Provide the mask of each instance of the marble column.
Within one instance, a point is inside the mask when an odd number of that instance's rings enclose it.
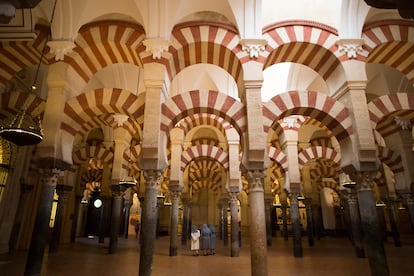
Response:
[[[308,244],[311,248],[314,244],[314,240],[313,229],[314,225],[313,224],[312,205],[312,198],[306,197],[305,196],[304,202],[306,210],[307,228],[307,232]]]
[[[181,191],[183,187],[179,186],[171,186],[169,187],[170,191],[172,203],[171,208],[171,215],[170,227],[171,231],[170,236],[170,242],[169,255],[172,256],[176,256],[178,251],[178,221],[179,205],[179,201],[181,193]]]
[[[67,203],[68,197],[69,192],[72,191],[73,187],[71,186],[66,185],[62,184],[58,184],[56,187],[56,191],[58,195],[58,200],[57,207],[54,224],[51,240],[49,246],[49,252],[52,253],[57,252],[60,240],[61,233],[64,216]]]
[[[27,276],[36,275],[40,275],[46,243],[48,235],[50,218],[55,188],[57,183],[58,178],[62,171],[55,168],[49,169],[40,169],[42,186],[39,201],[33,232],[26,263],[24,275]]]
[[[383,241],[383,237],[376,207],[375,199],[371,188],[372,174],[371,172],[360,172],[358,176],[359,187],[357,193],[362,226],[366,251],[370,266],[371,271],[371,275],[389,275],[389,271],[384,246]]]
[[[228,198],[224,198],[219,200],[223,202],[223,207],[222,224],[223,246],[227,246],[228,244]]]
[[[290,192],[290,212],[292,224],[293,236],[293,241],[294,257],[303,257],[302,242],[302,232],[300,220],[299,207],[298,201],[297,196],[298,198],[299,193],[292,192],[291,194]]]
[[[266,240],[267,246],[271,246],[272,242],[272,227],[271,212],[273,199],[272,199],[271,195],[269,196],[265,196],[264,203],[265,201],[265,216],[266,234]]]
[[[123,193],[121,190],[121,185],[117,184],[113,184],[112,186],[111,184],[112,196],[112,207],[110,227],[110,237],[108,249],[108,253],[110,254],[114,254],[116,250],[118,241],[118,237],[120,228],[121,213],[122,205],[122,197]]]
[[[18,238],[20,234],[25,207],[28,200],[28,197],[33,190],[33,185],[28,184],[20,183],[21,189],[20,187],[21,192],[20,196],[19,203],[14,224],[9,243],[10,244],[9,249],[10,252],[12,252],[17,248]]]
[[[223,231],[222,233],[223,224],[222,226],[223,220],[222,218],[223,214],[223,205],[221,201],[219,199],[217,203],[218,219],[218,229],[217,227],[218,234],[217,238],[220,240],[224,239],[223,238]]]
[[[231,222],[231,257],[239,257],[240,248],[239,245],[239,231],[238,210],[238,197],[237,199],[238,193],[236,192],[230,192],[229,194],[230,198],[230,202]]]
[[[410,218],[411,226],[411,227],[414,233],[414,199],[411,193],[403,192],[401,194],[404,200],[407,207],[407,210]]]
[[[139,274],[141,276],[150,276],[152,273],[153,257],[156,234],[157,218],[157,194],[161,172],[157,170],[144,170],[145,182],[145,198],[142,213],[141,241],[140,253]]]
[[[189,227],[191,227],[191,225],[189,225],[189,209],[190,199],[186,196],[181,197],[183,209],[182,222],[182,230],[181,241],[181,245],[186,245],[187,240],[190,236],[189,235]]]
[[[101,196],[101,201],[102,199],[103,204],[101,207],[101,215],[99,223],[99,234],[98,243],[104,243],[105,241],[105,236],[106,236],[109,217],[111,204],[110,205],[111,197],[107,196]]]
[[[283,202],[282,204],[281,202],[282,219],[282,231],[285,242],[286,241],[288,240],[288,234],[287,217],[287,207],[288,207],[286,202]]]
[[[316,240],[320,240],[321,236],[322,221],[322,216],[320,203],[319,202],[315,204],[312,204],[312,211],[314,226],[314,233]]]
[[[361,227],[361,222],[359,210],[358,202],[354,194],[350,193],[347,196],[347,202],[349,214],[350,225],[349,225],[351,232],[351,236],[353,244],[355,248],[355,252],[357,257],[360,258],[365,258],[365,253],[363,243],[363,239]]]
[[[249,195],[250,217],[250,237],[251,259],[251,266],[252,276],[264,276],[268,274],[267,267],[267,257],[266,232],[264,202],[264,179],[265,173],[261,170],[250,170],[247,174],[249,185]]]
[[[130,210],[132,205],[132,201],[130,200],[125,200],[124,203],[124,238],[127,239],[128,239],[129,229],[129,224]]]
[[[394,244],[397,248],[402,246],[399,229],[398,227],[398,223],[397,208],[396,209],[397,204],[396,200],[392,199],[389,199],[387,203],[387,209],[389,217],[391,228]]]

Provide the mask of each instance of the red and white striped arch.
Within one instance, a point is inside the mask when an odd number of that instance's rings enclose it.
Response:
[[[313,69],[321,75],[324,80],[328,79],[331,75],[341,64],[340,62],[348,59],[347,54],[339,52],[337,44],[338,38],[338,34],[336,30],[328,26],[319,23],[308,21],[299,21],[287,21],[278,23],[267,27],[264,31],[264,37],[268,42],[264,56],[268,56],[264,65],[264,69],[274,64],[282,62],[292,62],[306,65]],[[356,59],[363,59],[360,55]]]
[[[32,66],[37,65],[39,61],[44,44],[48,34],[48,27],[41,25],[36,25],[35,29],[37,34],[36,38],[32,41],[10,42],[6,42],[4,41],[0,42],[0,86],[4,85],[17,73],[23,69]],[[47,64],[48,63],[46,59],[43,59],[42,62]]]
[[[248,54],[241,51],[239,44],[240,39],[235,28],[229,25],[221,24],[210,22],[193,22],[176,25],[172,32],[172,41],[169,50],[168,59],[159,60],[159,62],[167,65],[170,80],[182,70],[187,67],[194,64],[205,63],[217,65],[225,70],[234,78],[240,89],[243,82],[241,60]],[[142,59],[145,62],[153,62],[149,56]]]
[[[108,89],[102,88],[78,96],[66,102],[61,129],[72,135],[75,135],[82,130],[83,126],[94,118],[99,116],[102,114],[108,114],[119,113],[128,115],[136,120],[141,128],[142,129],[144,118],[145,96],[137,96],[125,90],[113,88],[114,89]]]
[[[340,154],[333,149],[319,146],[312,146],[306,149],[305,149],[298,154],[298,158],[299,168],[302,169],[305,164],[309,161],[313,159],[322,158],[327,159],[332,161],[340,166],[341,161],[341,157]]]
[[[233,98],[219,92],[210,90],[195,90],[179,94],[169,99],[169,100],[162,104],[162,111],[161,130],[168,134],[169,132],[179,121],[188,116],[201,113],[209,113],[220,117],[231,124],[238,132],[241,137],[246,128],[246,119],[245,106]]]
[[[352,134],[352,123],[349,111],[342,103],[324,94],[312,91],[291,91],[286,93],[280,94],[274,97],[263,106],[264,124],[264,128],[266,133],[273,123],[281,117],[286,117],[295,114],[306,116],[309,116],[321,122],[325,126],[332,131],[332,134],[340,141]]]
[[[400,127],[393,121],[396,116],[402,117],[413,122],[414,118],[414,95],[406,93],[393,93],[379,97],[368,103],[368,108],[369,114],[373,129],[375,129],[384,137],[394,133],[400,131]]]
[[[37,118],[43,114],[45,106],[45,101],[32,93],[24,93],[16,91],[9,93],[2,93],[0,96],[0,119],[5,119],[9,117],[14,116],[22,107],[26,106],[26,113],[31,115],[33,118]]]
[[[86,84],[95,73],[111,64],[124,63],[133,64],[142,67],[142,61],[140,60],[139,53],[144,51],[145,47],[142,42],[145,38],[145,33],[143,29],[140,25],[118,21],[101,21],[85,25],[80,29],[79,34],[75,41],[76,46],[70,54],[66,55],[64,61],[70,65],[69,73],[73,73],[77,76],[77,80]]]
[[[384,147],[378,146],[378,157],[380,161],[384,163],[395,173],[403,172],[404,171],[404,167],[402,163],[402,157],[387,147]]]
[[[72,155],[73,161],[75,165],[80,165],[90,160],[91,159],[97,159],[102,161],[103,163],[108,164],[112,164],[113,159],[114,157],[112,152],[101,146],[87,146],[75,151]]]
[[[193,146],[182,152],[181,157],[181,164],[180,168],[183,172],[185,168],[190,162],[191,161],[200,157],[209,157],[215,160],[218,160],[216,161],[224,167],[222,168],[228,169],[229,165],[229,157],[227,153],[222,149],[218,147],[207,145],[196,145],[198,146]]]
[[[412,22],[400,20],[387,20],[385,21],[375,22],[364,27],[362,37],[366,43],[363,47],[370,53],[367,59],[367,63],[378,63],[388,65],[400,71],[414,84],[414,23]]]
[[[207,188],[211,190],[217,195],[219,194],[221,187],[221,186],[209,179],[202,179],[192,183],[192,193],[193,195],[197,193],[199,190],[203,188]]]
[[[288,165],[287,158],[286,154],[282,151],[274,147],[269,147],[268,151],[268,155],[270,159],[279,164],[283,169],[286,173],[288,170]]]
[[[213,114],[203,113],[196,113],[198,114],[193,114],[186,117],[182,119],[183,120],[179,122],[179,127],[184,130],[185,134],[195,127],[203,125],[206,125],[214,127],[224,134],[225,134],[225,130],[232,128],[231,124],[222,118],[218,116]]]

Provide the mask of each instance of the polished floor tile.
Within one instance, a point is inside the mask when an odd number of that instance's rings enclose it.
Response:
[[[356,258],[351,243],[347,238],[335,237],[325,237],[315,243],[314,247],[309,247],[304,236],[303,243],[303,258],[293,258],[292,240],[285,241],[280,237],[275,237],[267,251],[268,275],[280,275],[287,276],[291,275],[310,276],[370,275],[369,263],[367,258]],[[96,239],[79,238],[75,244],[60,245],[59,252],[45,255],[41,276],[81,276],[85,275],[114,276],[121,275],[125,276],[138,275],[139,259],[139,243],[132,235],[129,239],[119,238],[117,252],[111,255],[107,253],[107,240],[100,245]],[[179,245],[178,256],[169,257],[169,237],[159,237],[156,242],[152,275],[157,276],[185,275],[220,276],[234,275],[241,276],[251,275],[250,256],[250,247],[248,239],[244,237],[239,257],[230,257],[230,248],[222,246],[222,241],[218,241],[217,252],[214,256],[192,256],[189,247],[189,243],[185,246]],[[390,275],[414,275],[414,236],[403,237],[403,246],[398,248],[394,246],[390,237],[385,244]],[[26,252],[20,252],[7,256],[3,256],[0,262],[0,276],[14,276],[23,275]]]

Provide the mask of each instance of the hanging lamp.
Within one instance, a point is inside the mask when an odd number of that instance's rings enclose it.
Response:
[[[32,116],[27,113],[26,101],[23,106],[17,113],[10,123],[0,127],[0,137],[6,140],[19,146],[33,145],[38,144],[43,140],[43,133],[40,120],[40,117],[37,123]],[[51,31],[50,30],[53,21],[57,0],[55,0],[52,12],[50,23],[49,31],[47,35],[43,46],[33,82],[31,86],[28,90],[32,92],[37,89],[36,84],[40,68],[41,63],[44,56],[49,36]]]

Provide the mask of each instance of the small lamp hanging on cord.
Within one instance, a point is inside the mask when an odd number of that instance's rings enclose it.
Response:
[[[0,127],[0,137],[19,146],[34,145],[40,143],[43,139],[43,134],[40,119],[36,123],[31,115],[27,113],[27,109],[26,102],[23,106],[17,113],[10,123]],[[47,44],[50,33],[50,29],[46,37],[41,53],[38,65],[37,66],[33,82],[29,90],[32,90],[29,92],[34,92],[37,88],[36,84],[40,69],[43,57],[44,57]],[[50,23],[50,27],[51,28],[53,21],[57,0],[55,0],[52,12]]]

